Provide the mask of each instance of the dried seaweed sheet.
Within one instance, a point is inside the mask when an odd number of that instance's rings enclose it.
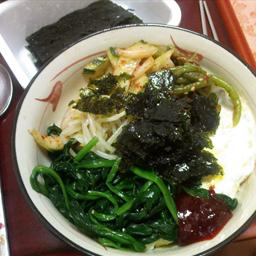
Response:
[[[101,0],[91,4],[85,8],[73,12],[61,18],[60,20],[53,24],[43,27],[26,38],[28,45],[27,47],[34,56],[36,60],[35,65],[39,67],[58,52],[72,43],[83,37],[100,30],[116,26],[128,24],[134,24],[143,23],[140,19],[130,12],[115,4],[108,0]]]

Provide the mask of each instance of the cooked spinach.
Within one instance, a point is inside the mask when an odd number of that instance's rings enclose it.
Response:
[[[77,150],[76,141],[72,140],[67,143],[62,151],[51,155],[53,161],[50,167],[38,166],[33,169],[30,181],[33,188],[38,192],[48,197],[60,212],[83,233],[95,239],[103,245],[119,249],[128,249],[139,252],[144,251],[146,244],[151,243],[161,238],[172,242],[176,242],[178,237],[178,216],[176,208],[175,199],[183,189],[189,195],[207,198],[212,192],[201,188],[189,187],[178,187],[167,179],[163,180],[157,173],[150,170],[144,170],[137,167],[133,167],[129,170],[125,171],[121,168],[121,159],[109,160],[100,157],[91,151],[97,142],[98,138],[94,138],[81,149]],[[231,210],[235,209],[237,203],[237,199],[232,199],[222,194],[216,194],[215,197],[224,202]],[[70,148],[78,153],[74,156],[70,154]]]
[[[74,140],[65,145],[64,149],[56,154],[52,154],[53,161],[50,167],[38,166],[34,168],[30,179],[32,187],[38,192],[43,194],[49,198],[58,210],[82,232],[96,239],[101,243],[115,248],[124,249],[130,249],[136,251],[144,251],[147,243],[155,241],[160,238],[166,239],[170,241],[176,241],[177,237],[177,213],[172,191],[171,184],[161,179],[157,174],[134,167],[131,171],[123,172],[120,167],[121,158],[114,161],[105,159],[98,156],[91,151],[97,142],[97,138],[93,138],[91,141],[78,151]],[[78,153],[73,157],[70,153],[71,148]]]

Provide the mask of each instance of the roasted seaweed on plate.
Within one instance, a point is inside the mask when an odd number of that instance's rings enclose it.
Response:
[[[35,64],[39,67],[58,52],[81,38],[98,31],[108,28],[116,26],[130,24],[141,23],[143,21],[130,12],[108,0],[101,0],[91,4],[85,8],[73,12],[63,17],[55,23],[44,27],[27,37],[28,46],[27,47],[34,56],[36,60]]]

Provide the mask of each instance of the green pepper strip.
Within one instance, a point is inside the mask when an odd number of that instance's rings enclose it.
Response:
[[[119,166],[121,161],[121,158],[117,158],[111,168],[110,172],[107,177],[106,184],[110,191],[112,192],[121,198],[126,202],[130,200],[130,198],[125,195],[122,191],[118,189],[114,186],[111,183],[116,175],[116,174],[118,171]]]
[[[177,95],[182,94],[183,94],[195,91],[201,88],[207,87],[210,84],[208,84],[206,79],[202,79],[204,80],[188,84],[183,86],[179,86],[175,87],[172,91],[172,93]]]
[[[93,147],[98,143],[98,139],[97,137],[93,137],[82,149],[78,152],[74,159],[75,160],[79,162],[80,161],[84,158],[86,154],[90,152]]]
[[[139,176],[143,178],[151,181],[155,183],[159,188],[163,195],[165,202],[166,205],[176,223],[178,222],[176,205],[168,189],[160,177],[159,177],[152,172],[142,170],[142,169],[136,167],[132,167],[131,170],[134,173]]]
[[[233,126],[235,126],[239,123],[241,115],[241,102],[239,96],[234,87],[221,79],[215,76],[212,76],[208,79],[211,81],[215,84],[215,86],[223,88],[228,94],[232,102],[234,110],[233,113]]]
[[[38,180],[38,175],[47,175],[53,178],[54,178],[61,188],[65,203],[67,209],[69,209],[69,203],[67,194],[65,188],[64,184],[62,181],[61,177],[51,168],[39,165],[32,170],[32,173],[30,177],[30,182],[33,189],[38,192],[48,197],[48,191],[44,185],[40,184],[40,183]]]
[[[201,67],[194,65],[190,64],[186,64],[182,66],[177,66],[170,69],[175,76],[178,77],[184,74],[184,73],[191,72],[199,72],[205,74],[206,74],[206,70],[205,72]]]
[[[75,199],[80,200],[95,200],[99,198],[105,198],[110,201],[113,205],[116,210],[118,207],[118,205],[116,199],[108,192],[92,191],[88,191],[88,192],[84,194],[78,193],[71,188],[71,186],[66,186],[67,191],[69,195]]]
[[[82,168],[88,169],[92,169],[103,168],[112,167],[115,162],[116,161],[104,159],[95,159],[93,160],[89,160],[80,162],[77,166],[79,169],[84,169]]]

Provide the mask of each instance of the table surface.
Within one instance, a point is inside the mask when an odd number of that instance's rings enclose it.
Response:
[[[23,90],[15,78],[12,73],[14,88],[14,94],[11,105],[6,114],[0,118],[0,150],[1,154],[0,165],[0,175],[2,178],[3,191],[9,237],[11,256],[48,255],[83,255],[70,246],[59,239],[42,225],[37,216],[30,207],[20,189],[16,178],[12,159],[11,146],[12,132],[16,106],[23,92]],[[180,26],[197,32],[201,32],[200,14],[197,0],[176,0],[182,9],[182,18]],[[256,255],[256,240],[252,239],[246,241],[234,242],[224,248],[216,254],[217,256],[232,255]],[[232,45],[222,19],[217,8],[215,0],[208,0],[208,6],[212,14],[214,23],[221,42],[227,47],[232,49]],[[4,65],[11,72],[1,55],[0,56],[0,63]]]

